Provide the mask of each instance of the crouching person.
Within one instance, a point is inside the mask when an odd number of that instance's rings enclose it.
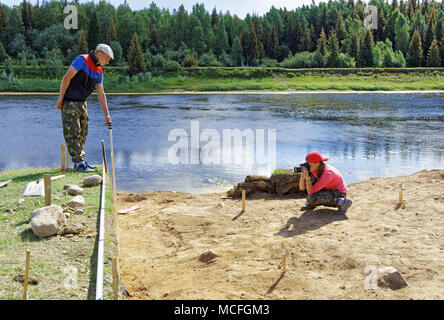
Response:
[[[346,199],[347,189],[343,178],[337,169],[325,163],[328,159],[328,157],[322,155],[317,151],[313,151],[306,155],[306,163],[309,164],[310,170],[308,171],[306,167],[302,166],[301,176],[299,184],[300,191],[307,190],[308,195],[305,204],[301,207],[301,211],[307,210],[311,210],[320,205],[332,207],[338,207],[336,214],[345,215],[352,202],[350,199]]]

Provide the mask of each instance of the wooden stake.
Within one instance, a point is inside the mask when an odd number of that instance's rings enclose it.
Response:
[[[65,173],[65,145],[63,144],[61,144],[61,172],[64,173]]]
[[[26,251],[26,261],[25,268],[24,287],[24,291],[23,300],[28,300],[28,285],[29,273],[30,255],[30,251],[28,248]]]
[[[116,212],[117,208],[116,201],[116,191],[115,172],[114,159],[113,144],[112,129],[112,125],[110,122],[109,127],[110,141],[111,155],[112,175],[113,181],[112,188],[112,192],[113,208],[114,206],[113,213],[113,224],[115,227],[116,219]]]
[[[51,178],[50,174],[44,174],[44,186],[45,202],[45,206],[50,206],[51,204]]]
[[[403,203],[403,194],[402,194],[404,187],[403,189],[403,184],[400,184],[399,187],[400,188],[399,191],[399,204],[402,205]]]
[[[246,191],[244,190],[242,190],[242,212],[245,212],[246,208],[245,207]]]
[[[286,254],[287,256],[286,248],[283,242],[282,245],[282,264],[283,272],[286,272]]]
[[[69,152],[67,148],[66,153],[66,168],[69,168]]]
[[[117,262],[116,257],[113,257],[112,262],[113,283],[113,292],[114,300],[118,300],[118,291],[119,279],[118,275]]]
[[[106,159],[106,155],[104,143],[104,140],[101,140],[102,150],[103,156],[103,160],[105,168],[105,172],[107,173],[108,171]]]

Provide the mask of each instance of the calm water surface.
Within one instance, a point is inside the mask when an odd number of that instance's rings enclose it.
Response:
[[[275,168],[292,168],[302,162],[309,151],[318,150],[330,157],[329,163],[341,171],[347,183],[366,180],[372,177],[383,177],[409,174],[424,169],[444,169],[444,94],[344,93],[311,93],[305,94],[271,95],[264,94],[250,95],[194,95],[108,96],[108,103],[113,121],[113,136],[117,191],[144,192],[156,190],[173,190],[197,193],[213,189],[224,189],[243,180],[247,174],[257,174],[270,175]],[[30,167],[56,167],[60,165],[60,144],[64,143],[60,112],[54,108],[57,96],[2,96],[0,100],[0,170]],[[223,129],[251,130],[258,139],[258,128],[265,131],[265,155],[269,146],[267,138],[273,128],[276,133],[276,144],[275,163],[261,164],[253,154],[254,163],[232,163],[206,164],[203,152],[205,142],[192,149],[191,132],[192,123],[198,123],[200,135],[208,129],[220,136],[220,146],[223,147]],[[105,141],[108,163],[111,162],[109,147],[109,129],[103,125],[104,118],[96,97],[91,97],[87,103],[90,121],[88,138],[86,144],[87,161],[98,164],[102,163],[101,140]],[[188,134],[188,164],[172,164],[168,153],[179,140],[167,138],[175,130]],[[202,155],[197,164],[192,163],[191,155]]]

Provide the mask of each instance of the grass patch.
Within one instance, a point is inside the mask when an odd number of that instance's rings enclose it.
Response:
[[[21,193],[28,182],[43,178],[43,174],[49,174],[53,176],[61,174],[60,169],[38,168],[6,171],[0,172],[0,181],[13,179],[7,186],[0,189],[0,262],[0,299],[14,300],[23,298],[23,284],[12,279],[19,274],[24,274],[25,262],[25,252],[27,248],[31,251],[30,268],[30,276],[40,279],[40,284],[28,286],[28,294],[30,300],[50,299],[48,300],[95,299],[96,277],[101,186],[84,188],[85,212],[80,215],[71,215],[66,224],[68,226],[77,223],[83,223],[85,227],[83,234],[68,238],[60,235],[56,235],[46,238],[40,238],[34,235],[30,226],[30,212],[36,208],[44,206],[44,197],[40,196],[32,197],[23,197]],[[115,236],[111,225],[112,215],[112,206],[109,174],[106,178],[106,219],[104,269],[104,299],[112,299],[112,258],[115,253]],[[64,178],[52,181],[52,204],[61,205],[69,201],[72,197],[68,195],[63,195],[63,185],[68,184],[77,184],[81,186],[83,179],[92,173],[67,172]],[[99,166],[95,171],[101,175],[103,169]],[[25,199],[23,205],[18,205],[19,199]]]
[[[278,168],[273,171],[272,175],[277,175],[281,174],[294,175],[294,173],[295,175],[294,170],[290,169],[286,169]]]
[[[412,70],[407,73],[373,73],[371,70],[345,74],[321,72],[311,73],[288,73],[278,72],[274,73],[268,70],[261,72],[248,69],[244,70],[224,70],[188,72],[183,71],[167,73],[155,76],[150,73],[140,74],[132,77],[114,72],[105,72],[105,92],[126,92],[130,93],[177,90],[194,91],[228,91],[251,90],[270,90],[274,91],[285,90],[343,90],[364,91],[425,90],[444,90],[443,72],[439,71],[419,73]],[[61,79],[46,79],[24,78],[19,77],[16,82],[5,79],[0,79],[0,91],[35,92],[58,92]]]

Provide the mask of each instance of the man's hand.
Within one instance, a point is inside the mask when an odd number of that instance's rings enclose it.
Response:
[[[58,101],[55,107],[57,109],[62,109],[62,102]]]
[[[108,115],[106,116],[105,117],[105,121],[104,125],[108,125],[112,123],[111,117]]]

